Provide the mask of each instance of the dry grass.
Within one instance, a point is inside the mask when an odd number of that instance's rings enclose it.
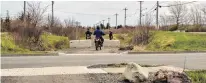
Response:
[[[139,52],[137,51],[142,52],[146,52],[146,46],[144,45],[138,45],[134,46],[134,47],[133,51]]]

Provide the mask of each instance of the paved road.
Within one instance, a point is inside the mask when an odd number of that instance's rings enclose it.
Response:
[[[189,54],[183,53],[179,54],[140,54],[136,55],[126,54],[118,54],[112,55],[113,54],[98,55],[85,55],[81,54],[77,55],[57,56],[31,56],[11,57],[1,57],[1,65],[2,69],[19,68],[32,68],[45,67],[64,66],[85,66],[95,64],[114,63],[126,62],[130,62],[132,61],[141,64],[158,64],[173,65],[179,67],[184,67],[184,63],[185,57],[186,55],[186,68],[193,69],[206,69],[206,53],[191,53]]]
[[[10,76],[4,77],[6,76],[1,77],[1,83],[127,83],[129,82],[124,82],[119,80],[119,79],[121,76],[121,74],[75,74],[71,75],[67,74],[69,75],[48,75],[32,76]]]

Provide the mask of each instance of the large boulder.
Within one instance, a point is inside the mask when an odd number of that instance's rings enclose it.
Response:
[[[148,70],[135,63],[132,62],[127,65],[123,74],[123,78],[121,79],[126,79],[130,81],[131,82],[139,83],[139,82],[147,80],[148,78],[149,73]]]
[[[129,63],[125,69],[125,70],[121,79],[121,80],[125,79],[131,82],[136,83],[191,83],[191,81],[185,73],[183,72],[170,67],[168,68],[165,67],[167,66],[155,67],[142,67],[139,65],[135,63],[131,62],[132,63]]]

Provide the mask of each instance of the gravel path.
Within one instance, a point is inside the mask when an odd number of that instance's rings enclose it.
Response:
[[[36,76],[12,76],[4,77],[4,75],[1,79],[1,82],[4,83],[129,83],[127,82],[120,81],[118,80],[121,75],[122,74],[78,74],[80,75],[76,74],[74,75],[52,75]]]

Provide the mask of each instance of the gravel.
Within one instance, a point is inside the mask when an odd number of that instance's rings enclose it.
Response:
[[[129,83],[125,81],[120,81],[119,79],[121,75],[122,74],[74,74],[72,75],[52,75],[36,76],[13,76],[1,77],[1,82],[4,83]]]
[[[129,64],[127,63],[112,63],[110,64],[101,64],[91,65],[86,68],[114,68],[125,67]],[[145,67],[151,67],[164,66],[162,65],[146,65],[140,64],[140,66]]]

